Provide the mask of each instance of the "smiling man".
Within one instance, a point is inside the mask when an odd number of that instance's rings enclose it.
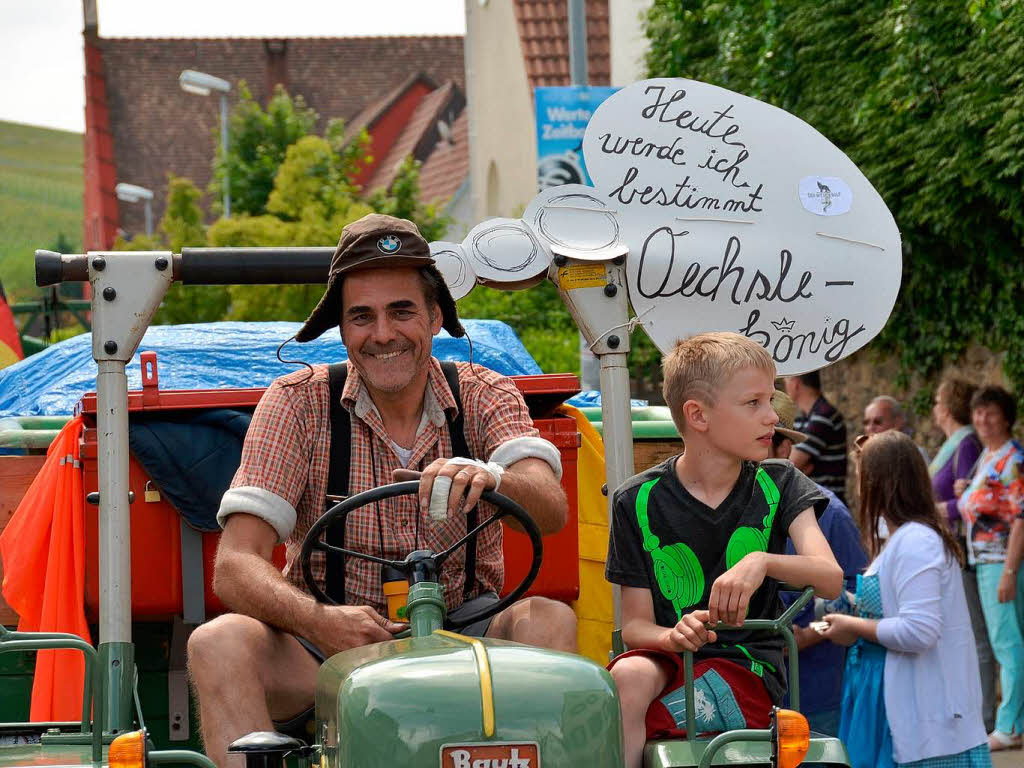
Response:
[[[199,698],[202,733],[207,752],[220,766],[226,764],[226,745],[246,732],[281,729],[280,722],[299,719],[313,703],[316,673],[323,658],[348,648],[388,640],[401,626],[387,619],[379,565],[350,557],[342,563],[313,558],[312,570],[319,584],[339,605],[320,605],[307,593],[296,557],[305,534],[337,495],[351,495],[421,472],[419,495],[390,499],[349,514],[343,546],[379,557],[398,560],[417,549],[443,550],[467,533],[467,517],[484,491],[497,489],[529,510],[543,533],[559,531],[568,516],[558,449],[538,435],[516,386],[506,378],[469,363],[441,363],[431,356],[432,337],[443,328],[452,336],[465,336],[453,300],[414,223],[373,213],[345,227],[333,258],[325,294],[295,338],[306,343],[338,324],[349,355],[348,365],[314,367],[276,379],[259,402],[246,438],[241,463],[217,515],[224,530],[217,556],[214,589],[232,612],[199,627],[189,639],[189,667]],[[441,575],[450,617],[473,614],[496,601],[504,578],[500,526],[490,526],[479,535],[474,552],[459,551],[445,562]],[[537,597],[522,600],[490,619],[471,624],[462,632],[575,651],[575,616],[567,605]],[[287,564],[282,574],[271,562],[272,550],[281,541],[287,545]]]

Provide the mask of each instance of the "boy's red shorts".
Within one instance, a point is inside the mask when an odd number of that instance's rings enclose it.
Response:
[[[770,723],[770,715],[773,705],[762,680],[752,672],[733,662],[723,659],[711,659],[694,662],[695,690],[695,718],[699,735],[716,733],[743,728],[768,728]],[[642,655],[655,660],[669,673],[669,681],[650,706],[646,715],[647,739],[679,738],[686,735],[685,680],[683,655],[654,650],[640,649],[621,654],[609,664],[609,669],[622,659],[631,656]]]

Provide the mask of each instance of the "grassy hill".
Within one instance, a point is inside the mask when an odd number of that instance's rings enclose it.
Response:
[[[77,251],[81,246],[82,231],[83,159],[83,136],[76,133],[0,121],[0,276],[9,300],[28,299],[35,295],[33,255],[35,249],[52,247],[62,233]]]

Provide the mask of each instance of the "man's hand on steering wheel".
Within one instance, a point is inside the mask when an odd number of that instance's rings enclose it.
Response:
[[[498,489],[503,469],[496,464],[458,458],[438,458],[419,473],[410,470],[396,469],[393,474],[396,481],[401,481],[418,478],[420,482],[418,497],[421,512],[429,512],[432,517],[441,518],[456,514],[460,508],[467,511],[476,506],[485,491]]]

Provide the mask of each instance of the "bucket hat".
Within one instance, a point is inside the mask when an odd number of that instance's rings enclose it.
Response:
[[[808,434],[793,429],[797,408],[793,400],[784,392],[780,390],[775,390],[771,399],[771,404],[779,418],[774,430],[796,443],[804,442],[809,438]]]
[[[319,337],[323,332],[339,324],[341,309],[341,291],[344,274],[360,270],[405,267],[418,267],[433,277],[437,285],[437,299],[443,318],[442,327],[453,337],[465,336],[465,331],[458,319],[455,303],[441,273],[434,265],[429,246],[414,223],[408,220],[381,214],[369,214],[343,228],[336,250],[331,259],[327,287],[324,294],[294,338],[299,342],[307,342]]]

